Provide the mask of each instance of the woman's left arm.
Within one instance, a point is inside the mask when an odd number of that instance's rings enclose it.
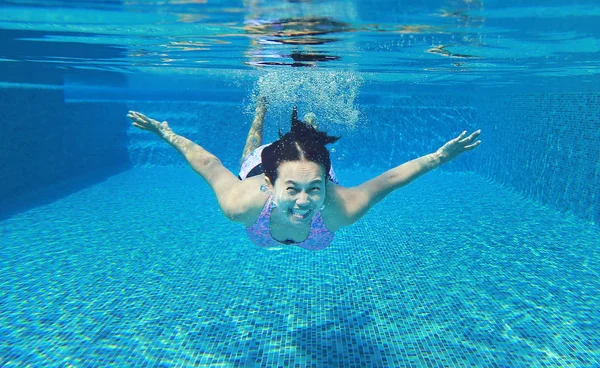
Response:
[[[408,184],[422,175],[454,159],[464,152],[472,150],[482,143],[477,139],[482,131],[478,130],[466,137],[466,130],[455,138],[449,141],[435,152],[412,160],[398,166],[358,186],[350,188],[335,186],[332,196],[338,207],[340,226],[348,226],[359,220],[363,216],[376,204],[393,191]]]

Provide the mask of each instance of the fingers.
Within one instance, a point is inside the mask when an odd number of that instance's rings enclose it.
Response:
[[[135,122],[132,124],[135,128],[136,127],[143,130],[149,130],[146,127]]]
[[[474,131],[468,138],[472,140],[476,138],[480,135],[481,131],[482,130],[476,130],[478,131]]]
[[[153,127],[157,128],[161,123],[142,114],[138,112],[132,111],[128,111],[127,117],[133,121],[133,125],[137,127],[145,130],[149,130]]]
[[[133,121],[135,126],[135,123],[143,123],[143,120],[138,113],[131,111],[127,114],[127,117]]]
[[[129,111],[127,115],[130,119],[140,119],[142,117],[146,117],[142,114],[134,111]]]
[[[127,116],[131,119],[134,120],[136,120],[148,123],[155,121],[155,120],[148,117],[141,113],[133,111],[129,111]]]
[[[474,132],[466,138],[463,137],[466,135],[466,131],[463,132],[458,138],[459,143],[463,144],[468,145],[472,142],[480,135],[481,131],[482,130],[478,130]]]
[[[140,113],[134,112],[130,113],[132,114],[128,114],[129,117],[133,120],[134,120],[148,124],[150,124],[152,121],[153,120],[144,115]]]
[[[151,126],[151,120],[153,120],[146,117],[146,116],[140,113],[133,111],[129,111],[127,115],[127,117],[133,121],[132,124],[135,127],[144,130],[148,130],[149,126]]]
[[[464,149],[467,150],[471,150],[477,147],[481,142],[480,140],[479,140],[474,143],[470,145],[465,146]]]

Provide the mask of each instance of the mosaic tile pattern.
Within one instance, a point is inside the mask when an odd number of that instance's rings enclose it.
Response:
[[[229,167],[239,166],[240,157],[253,116],[245,113],[244,107],[239,103],[210,103],[186,101],[160,101],[144,102],[138,101],[129,103],[128,109],[141,112],[150,117],[160,121],[168,121],[175,132],[201,144],[207,150],[218,155],[225,165]],[[175,150],[152,134],[129,126],[127,134],[131,143],[128,148],[130,162],[135,166],[162,166],[187,167],[187,164]],[[274,130],[265,132],[265,138],[276,139]]]
[[[63,93],[61,89],[25,89],[4,87],[0,89],[0,109],[2,113],[2,126],[3,132],[0,137],[0,173],[3,178],[0,182],[0,202],[7,199],[94,171],[109,168],[115,168],[111,174],[128,165],[127,154],[126,126],[120,123],[127,111],[124,105],[117,102],[64,104]]]
[[[318,253],[292,248],[274,252],[252,246],[239,225],[228,223],[216,209],[216,201],[204,183],[188,168],[136,168],[56,201],[16,215],[0,223],[2,242],[0,249],[0,365],[8,367],[73,365],[78,366],[187,366],[192,365],[269,367],[274,366],[356,367],[375,366],[591,367],[600,365],[600,314],[597,307],[600,303],[600,232],[597,227],[531,202],[474,174],[434,172],[390,196],[356,225],[339,231],[331,247]],[[341,182],[351,184],[364,179],[352,172],[340,170]]]
[[[477,164],[476,171],[504,185],[515,189],[530,198],[547,204],[562,211],[573,213],[582,218],[600,225],[600,145],[600,93],[563,93],[561,94],[531,94],[485,97],[475,103],[480,123],[485,131],[486,155],[478,155],[473,158]]]

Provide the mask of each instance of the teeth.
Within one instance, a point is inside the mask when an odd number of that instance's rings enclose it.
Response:
[[[295,214],[299,215],[303,215],[307,214],[310,210],[292,210],[292,213]]]

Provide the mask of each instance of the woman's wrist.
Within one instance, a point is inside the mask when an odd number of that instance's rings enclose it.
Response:
[[[169,128],[167,128],[161,127],[157,132],[158,135],[165,141],[170,144],[173,144],[178,136]]]
[[[439,150],[435,152],[430,154],[432,158],[432,162],[433,168],[436,168],[442,165],[447,162],[448,162],[447,157]]]

